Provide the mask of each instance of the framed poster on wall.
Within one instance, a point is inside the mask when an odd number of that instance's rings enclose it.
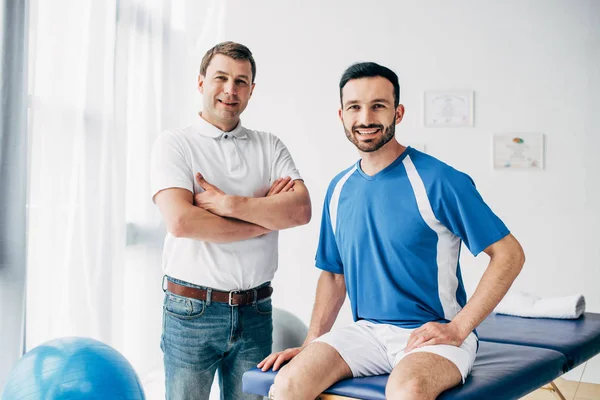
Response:
[[[493,168],[498,170],[505,169],[511,169],[542,170],[544,166],[545,151],[544,146],[544,134],[540,133],[500,133],[493,136]]]
[[[426,91],[424,94],[424,127],[473,127],[473,100],[474,96],[473,91]]]

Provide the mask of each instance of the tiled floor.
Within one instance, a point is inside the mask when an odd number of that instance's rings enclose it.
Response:
[[[559,378],[554,382],[567,400],[600,400],[600,384],[580,383],[578,387],[578,382],[574,381],[570,381]],[[538,390],[522,398],[522,400],[557,400],[560,398],[548,390]]]

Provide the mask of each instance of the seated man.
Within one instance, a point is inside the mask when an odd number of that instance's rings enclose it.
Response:
[[[277,376],[270,395],[277,400],[313,399],[329,386],[343,378],[390,374],[386,390],[387,399],[434,399],[443,391],[464,381],[473,364],[478,346],[474,330],[501,300],[522,268],[524,261],[523,249],[503,223],[483,201],[470,177],[431,156],[394,141],[395,127],[403,118],[404,108],[399,102],[399,85],[396,73],[375,63],[359,63],[347,68],[340,81],[341,108],[339,114],[347,137],[358,149],[361,159],[335,177],[329,186],[324,205],[316,266],[323,270],[319,279],[314,309],[308,335],[303,346],[272,354],[259,364],[259,368],[276,370],[286,361],[291,360]],[[471,299],[467,302],[459,265],[459,254],[462,241],[475,256],[482,251],[490,255],[490,263]],[[348,291],[355,323],[342,329],[330,331]]]

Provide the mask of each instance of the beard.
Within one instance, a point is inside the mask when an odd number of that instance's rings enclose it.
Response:
[[[376,124],[371,124],[367,126],[363,125],[356,125],[352,127],[351,131],[347,129],[345,125],[344,126],[345,133],[348,140],[356,146],[361,152],[372,152],[376,151],[392,140],[395,134],[395,124],[393,120],[390,125],[386,127]],[[379,129],[383,134],[377,138],[363,141],[358,141],[356,137],[358,134],[357,129]]]

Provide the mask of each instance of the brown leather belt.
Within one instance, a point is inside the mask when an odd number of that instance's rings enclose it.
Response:
[[[272,286],[269,285],[256,290],[236,291],[226,292],[214,290],[211,291],[211,301],[216,302],[227,303],[231,306],[248,305],[254,303],[254,302],[271,296],[273,290]],[[172,293],[180,296],[192,298],[204,301],[207,301],[207,290],[205,289],[194,288],[178,284],[167,279],[167,290]],[[256,300],[254,297],[256,292]]]

